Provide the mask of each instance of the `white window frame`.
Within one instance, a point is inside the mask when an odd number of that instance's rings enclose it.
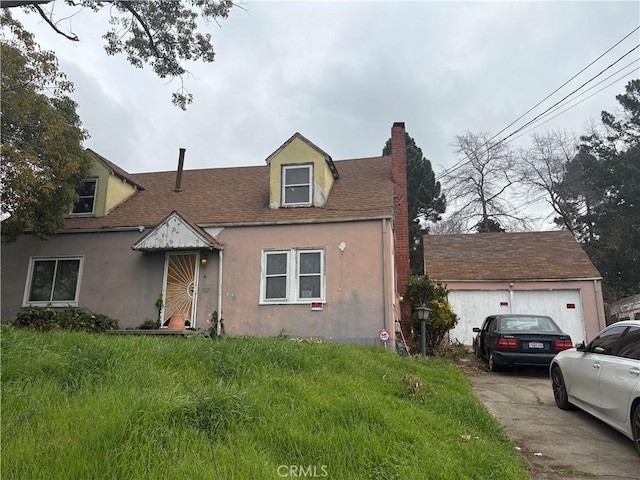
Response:
[[[74,212],[75,204],[71,207],[69,215],[72,216],[94,216],[96,208],[96,202],[98,194],[99,179],[98,177],[83,179],[82,183],[94,182],[95,183],[93,199],[92,210],[91,212]],[[88,197],[79,197],[82,198],[90,198]]]
[[[24,292],[23,301],[23,307],[34,306],[73,307],[77,307],[78,305],[80,287],[82,279],[84,256],[44,256],[42,257],[30,257],[28,270]],[[45,261],[56,261],[54,272],[54,283],[59,260],[79,260],[77,279],[75,291],[73,300],[68,300],[30,301],[31,288],[35,264],[36,262]],[[53,295],[54,287],[52,284],[51,295]]]
[[[282,167],[282,188],[281,192],[282,204],[284,206],[308,206],[312,205],[313,193],[313,181],[314,175],[313,168],[313,164],[300,164],[296,165],[288,165]],[[309,193],[307,201],[303,202],[294,202],[286,203],[286,188],[291,187],[295,187],[297,186],[303,187],[307,186]],[[286,184],[286,174],[287,170],[300,169],[302,168],[307,168],[309,173],[309,179],[308,183],[294,184]]]
[[[260,304],[300,304],[307,305],[313,303],[326,303],[326,277],[325,250],[322,248],[292,248],[290,249],[266,249],[262,251],[260,291]],[[300,255],[304,253],[320,253],[320,296],[304,298],[300,297],[299,285],[300,275],[299,273]],[[270,299],[266,298],[266,276],[267,256],[271,254],[287,254],[286,281],[286,298]]]

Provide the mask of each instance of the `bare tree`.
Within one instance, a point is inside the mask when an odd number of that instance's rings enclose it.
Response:
[[[572,134],[562,131],[550,131],[543,134],[534,133],[531,138],[531,147],[520,150],[520,162],[519,167],[525,184],[528,185],[527,195],[535,201],[542,198],[550,205],[555,216],[554,223],[562,226],[575,234],[576,205],[569,180],[573,173],[568,168],[568,163],[577,154],[578,139]]]
[[[508,228],[517,230],[529,228],[530,218],[519,214],[519,193],[515,188],[522,179],[521,172],[517,167],[517,157],[507,144],[491,140],[491,134],[487,132],[474,133],[466,132],[456,136],[452,146],[458,158],[458,164],[444,175],[443,184],[447,186],[446,194],[452,213],[450,220],[453,224],[462,225],[466,231],[474,230],[479,232],[504,231]]]
[[[447,235],[460,234],[465,233],[466,230],[457,217],[452,217],[450,218],[444,218],[436,223],[428,222],[428,231],[430,235]]]
[[[549,204],[553,211],[554,223],[570,231],[579,241],[590,235],[588,225],[579,221],[580,217],[589,214],[596,199],[597,195],[586,181],[587,174],[585,170],[589,170],[590,157],[579,150],[579,140],[575,135],[562,131],[551,131],[543,134],[532,134],[531,147],[520,151],[520,167],[524,185],[528,186],[527,195],[535,200],[542,198]]]

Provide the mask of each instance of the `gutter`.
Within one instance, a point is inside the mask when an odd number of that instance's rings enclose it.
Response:
[[[463,283],[488,283],[511,282],[523,283],[530,282],[553,282],[586,281],[593,281],[602,280],[602,277],[589,277],[585,278],[549,278],[545,279],[531,278],[526,278],[514,280],[513,278],[503,279],[484,279],[480,280],[466,279],[433,279],[434,282],[439,283],[450,283],[454,282]]]

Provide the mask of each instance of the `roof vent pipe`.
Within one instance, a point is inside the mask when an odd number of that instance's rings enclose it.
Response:
[[[184,161],[184,157],[186,149],[184,148],[180,148],[179,151],[179,155],[178,168],[176,178],[175,188],[174,191],[176,192],[180,192],[181,190],[181,183]]]

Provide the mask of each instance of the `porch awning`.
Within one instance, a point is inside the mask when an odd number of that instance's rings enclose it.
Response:
[[[142,252],[180,250],[192,249],[223,250],[222,244],[197,225],[189,221],[176,211],[172,211],[167,217],[132,246],[133,250]]]

